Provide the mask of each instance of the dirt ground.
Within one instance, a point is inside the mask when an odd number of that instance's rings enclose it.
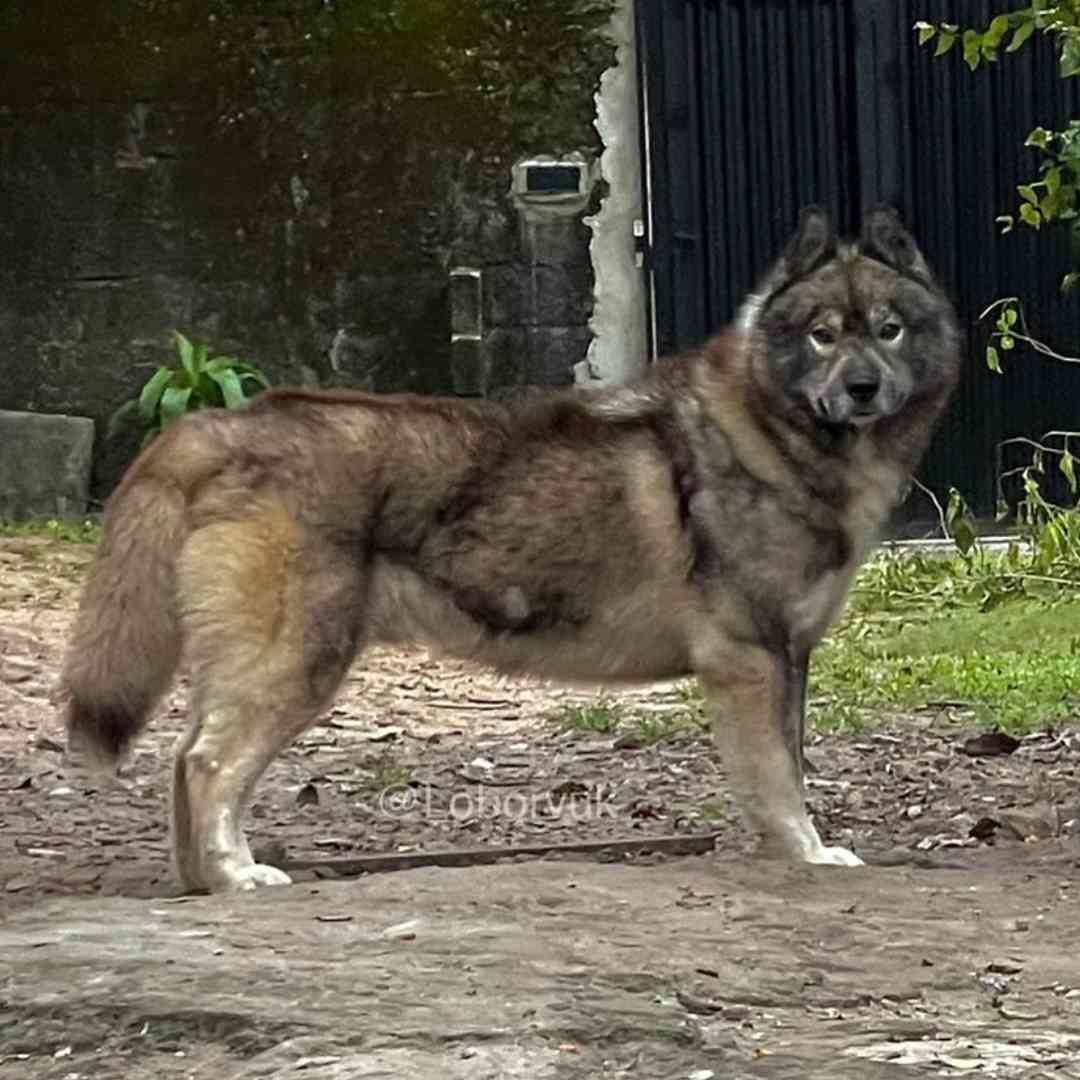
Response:
[[[608,695],[626,722],[608,734],[570,728],[551,719],[590,695],[501,678],[415,653],[379,651],[361,659],[331,712],[268,771],[255,796],[248,833],[263,858],[291,869],[296,886],[244,898],[178,897],[166,857],[169,749],[185,719],[185,688],[179,685],[117,782],[103,783],[66,761],[52,692],[87,548],[13,538],[0,543],[0,1078],[335,1077],[892,1077],[963,1074],[1008,1077],[1080,1077],[1080,733],[1069,730],[1030,736],[1008,755],[964,752],[971,728],[944,703],[919,715],[889,718],[865,734],[813,738],[810,802],[826,840],[854,847],[872,866],[865,870],[794,867],[757,859],[726,798],[722,767],[694,719],[694,700],[681,685]],[[699,837],[709,854],[571,854],[454,869],[433,867],[352,877],[348,857],[673,837]]]

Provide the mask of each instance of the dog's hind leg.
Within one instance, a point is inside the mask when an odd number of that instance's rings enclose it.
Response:
[[[241,818],[256,780],[277,754],[312,723],[331,698],[358,649],[363,620],[365,582],[362,562],[337,546],[307,534],[280,507],[267,512],[200,528],[190,536],[180,561],[179,589],[191,677],[192,721],[176,752],[173,798],[173,843],[176,868],[186,887],[214,891],[240,890],[290,882],[283,870],[254,862],[241,829]]]
[[[800,765],[792,740],[801,733],[795,710],[803,689],[794,667],[786,656],[778,656],[758,645],[728,641],[698,662],[698,673],[713,712],[713,730],[733,791],[750,823],[763,835],[765,851],[808,862],[842,865],[861,865],[861,860],[845,848],[825,846],[805,808]]]

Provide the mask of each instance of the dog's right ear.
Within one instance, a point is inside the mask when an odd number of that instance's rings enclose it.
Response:
[[[786,289],[789,285],[807,275],[836,253],[836,240],[827,214],[818,206],[808,206],[801,211],[798,230],[781,255],[759,283],[757,289],[742,303],[736,318],[736,324],[743,332],[752,329],[772,298]]]
[[[793,280],[804,276],[836,253],[836,241],[827,213],[815,204],[804,208],[800,214],[798,229],[785,250],[783,258],[788,278]]]

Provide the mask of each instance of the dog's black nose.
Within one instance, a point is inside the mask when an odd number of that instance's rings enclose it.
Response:
[[[873,401],[879,390],[881,384],[878,376],[866,372],[862,372],[849,378],[845,383],[846,390],[853,401],[860,406],[868,405]]]

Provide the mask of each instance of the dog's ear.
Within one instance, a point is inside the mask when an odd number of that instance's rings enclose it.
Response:
[[[736,324],[742,331],[751,329],[773,297],[785,290],[789,285],[810,273],[818,266],[836,253],[836,241],[827,214],[817,206],[809,206],[801,211],[798,230],[781,255],[759,282],[757,288],[742,304],[737,315]]]
[[[933,276],[914,239],[902,224],[896,211],[890,207],[878,207],[868,213],[864,221],[859,247],[862,252],[905,273],[913,275],[928,283],[933,283]]]
[[[827,214],[820,207],[812,205],[804,208],[800,214],[798,229],[785,250],[783,260],[786,276],[793,280],[806,275],[836,253],[836,240]]]

